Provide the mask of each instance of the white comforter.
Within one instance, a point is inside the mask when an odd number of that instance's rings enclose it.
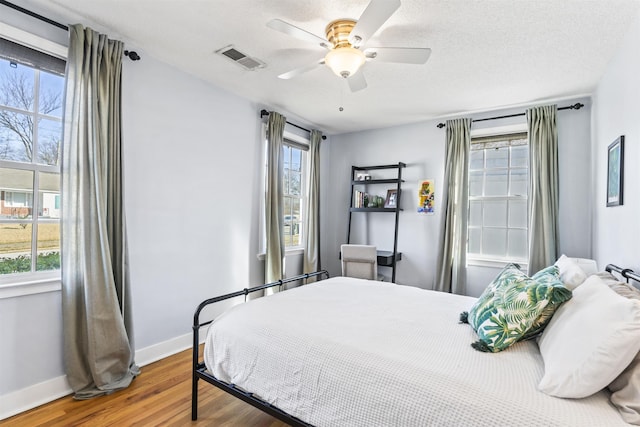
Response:
[[[469,345],[478,338],[469,324],[458,324],[459,312],[470,309],[474,298],[423,290],[411,287],[357,279],[337,277],[235,306],[215,320],[209,330],[205,347],[205,362],[209,371],[219,379],[236,385],[296,417],[317,426],[592,426],[597,427],[625,425],[604,391],[579,401],[551,397],[539,392],[536,387],[543,373],[543,363],[535,341],[521,342],[501,353],[480,353]]]

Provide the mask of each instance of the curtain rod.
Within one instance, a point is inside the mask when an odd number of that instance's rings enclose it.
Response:
[[[68,26],[60,23],[51,19],[19,6],[5,0],[0,0],[0,4],[4,5],[17,11],[32,17],[56,27],[66,31],[70,30]],[[142,58],[135,51],[131,51],[125,50],[124,55],[128,57],[133,61],[136,61]]]
[[[523,113],[519,113],[507,115],[492,117],[480,119],[475,119],[471,122],[476,122],[492,120],[507,118],[527,115],[524,111]],[[578,110],[585,106],[581,103],[577,103],[575,104],[558,108],[558,110],[574,109]],[[436,126],[441,129],[447,125],[444,123],[440,123]]]
[[[288,121],[286,121],[286,123],[299,129],[310,133],[311,131],[308,129],[295,124]],[[260,112],[260,118],[261,118],[270,114],[270,112],[265,109],[262,109]],[[326,140],[326,136],[324,134],[321,139]]]

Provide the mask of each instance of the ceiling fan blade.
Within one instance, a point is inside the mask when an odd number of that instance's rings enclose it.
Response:
[[[278,78],[287,80],[312,70],[318,66],[324,64],[324,59],[315,62],[292,70],[282,74],[278,75]]]
[[[331,48],[332,46],[327,40],[300,28],[279,19],[273,19],[265,25],[270,28],[288,35],[298,39],[316,44],[326,48]]]
[[[365,55],[368,59],[375,59],[376,61],[387,62],[391,62],[413,64],[425,64],[429,58],[432,50],[428,48],[402,48],[380,47],[371,47],[373,48],[368,48],[364,51]]]
[[[363,72],[361,68],[360,70],[353,75],[347,78],[347,82],[352,92],[356,92],[364,89],[368,86]]]
[[[349,42],[356,47],[363,46],[366,41],[379,29],[400,6],[400,0],[372,0],[369,4],[354,27],[349,36]]]

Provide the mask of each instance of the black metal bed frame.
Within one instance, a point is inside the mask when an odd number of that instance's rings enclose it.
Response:
[[[200,314],[206,306],[225,300],[242,296],[246,297],[251,293],[277,286],[281,287],[287,283],[298,282],[307,283],[309,278],[317,277],[321,280],[330,277],[326,269],[311,273],[304,274],[270,283],[244,289],[239,291],[208,299],[200,303],[194,315],[193,326],[193,348],[192,371],[192,420],[197,420],[198,412],[198,381],[201,379],[244,401],[286,423],[294,427],[312,427],[311,425],[254,396],[253,394],[240,389],[233,384],[227,383],[218,379],[208,372],[204,362],[200,361],[199,336],[200,328],[212,323],[213,321],[200,322]]]
[[[605,268],[606,271],[610,273],[615,272],[621,275],[626,281],[628,284],[630,279],[635,281],[639,283],[635,287],[640,289],[640,274],[636,273],[630,269],[624,269],[613,264],[608,264]]]

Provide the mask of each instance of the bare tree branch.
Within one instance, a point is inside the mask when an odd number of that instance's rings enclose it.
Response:
[[[39,103],[39,112],[33,111],[36,103],[33,77],[28,73],[9,70],[3,73],[0,82],[0,104],[22,110],[24,114],[0,108],[0,136],[3,140],[0,146],[0,158],[22,161],[32,161],[34,157],[34,113],[48,114],[62,107],[62,94],[41,88]],[[38,160],[43,160],[48,164],[58,164],[60,138],[43,138],[39,142],[39,151]],[[24,151],[19,154],[9,146],[11,140],[18,141],[22,144]]]

